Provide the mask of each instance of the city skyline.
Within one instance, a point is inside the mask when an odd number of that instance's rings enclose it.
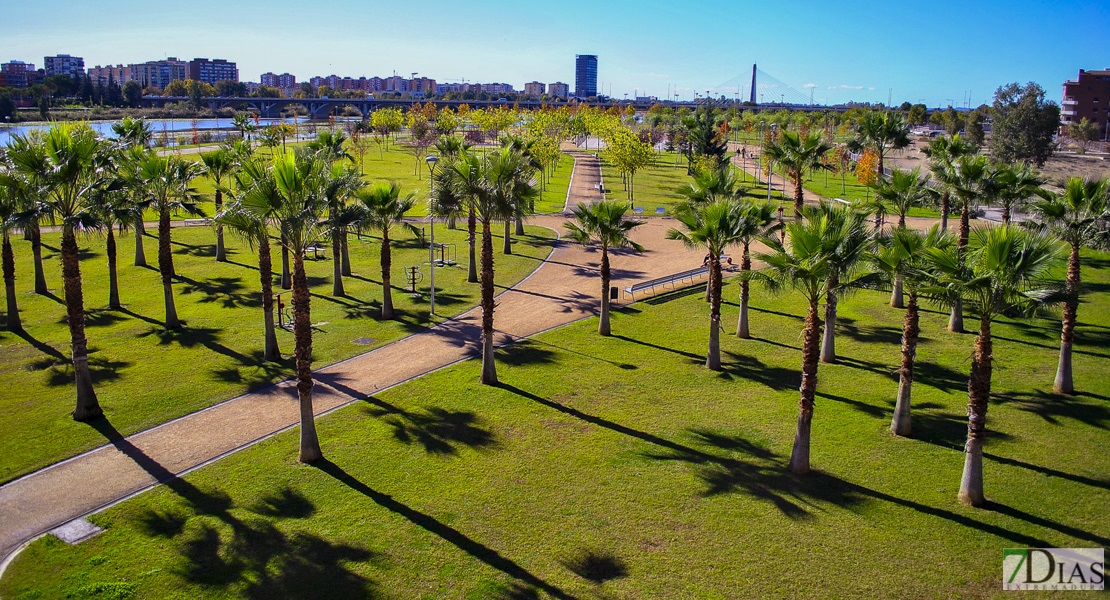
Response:
[[[262,72],[292,72],[300,81],[315,76],[409,76],[413,73],[443,81],[507,82],[520,89],[527,82],[574,81],[575,54],[598,54],[598,91],[617,98],[649,95],[690,99],[696,94],[745,95],[752,64],[819,103],[910,101],[936,106],[988,103],[996,88],[1012,81],[1035,81],[1045,88],[1048,98],[1060,102],[1061,84],[1081,69],[1102,69],[1110,59],[1110,43],[1098,29],[1110,20],[1110,7],[1094,2],[1074,2],[1063,8],[1028,2],[931,5],[927,16],[919,9],[865,2],[848,11],[811,7],[803,2],[785,2],[772,7],[709,2],[688,6],[615,4],[602,6],[570,0],[557,6],[506,7],[501,3],[486,3],[481,10],[459,10],[456,5],[434,0],[417,16],[403,6],[346,7],[342,14],[315,13],[312,28],[301,27],[302,5],[290,2],[223,4],[202,0],[184,6],[151,6],[130,0],[88,6],[57,1],[46,6],[14,5],[6,10],[21,27],[8,31],[0,42],[0,60],[42,61],[42,57],[62,53],[84,57],[86,66],[152,61],[166,56],[224,58],[237,63],[243,81],[258,81]],[[133,11],[145,15],[140,29],[120,17]],[[1068,31],[1067,44],[1059,42],[1060,31]],[[766,27],[760,23],[785,23],[783,27]],[[939,18],[947,10],[959,18]]]

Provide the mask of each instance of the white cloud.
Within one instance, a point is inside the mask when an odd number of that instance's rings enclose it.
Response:
[[[853,86],[845,84],[842,84],[837,86],[831,86],[827,89],[832,90],[861,90],[865,87],[861,85],[859,86]]]
[[[803,88],[816,88],[818,87],[817,84],[812,83],[808,83],[804,85]]]
[[[877,89],[874,87],[868,87],[868,90],[870,91],[874,91]]]

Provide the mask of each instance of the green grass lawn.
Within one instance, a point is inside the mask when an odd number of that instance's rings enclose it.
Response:
[[[687,173],[687,162],[683,154],[672,152],[661,152],[657,157],[655,163],[637,172],[634,179],[634,202],[637,207],[643,207],[646,215],[653,215],[657,207],[663,207],[669,214],[683,199],[675,191],[682,185],[694,181]],[[607,198],[627,202],[627,194],[620,175],[614,167],[602,158],[601,162],[603,183],[610,192]],[[755,200],[766,199],[766,187],[758,184],[752,175],[741,176],[742,170],[734,167],[738,176],[747,188],[747,196]],[[778,200],[783,196],[778,188],[772,192],[772,199]]]
[[[956,502],[966,431],[966,376],[974,337],[945,332],[946,314],[923,312],[912,438],[894,438],[888,431],[895,394],[902,312],[888,307],[886,293],[862,292],[841,303],[837,365],[821,365],[813,435],[812,474],[797,478],[786,471],[797,411],[802,305],[796,297],[753,294],[752,341],[722,336],[723,373],[703,368],[709,309],[697,290],[635,305],[614,315],[612,338],[599,338],[592,318],[499,351],[501,386],[481,387],[478,361],[465,362],[379,394],[320,419],[319,431],[327,461],[314,467],[296,464],[297,431],[286,432],[91,518],[107,531],[74,547],[49,537],[34,542],[13,562],[0,586],[4,598],[105,597],[168,598],[360,597],[461,598],[596,597],[604,598],[871,597],[1004,597],[999,574],[1003,547],[1105,547],[1110,541],[1105,512],[1110,464],[1105,374],[1110,365],[1110,254],[1087,253],[1085,279],[1094,291],[1080,309],[1075,372],[1079,396],[1051,395],[1059,332],[1056,318],[996,324],[994,386],[984,467],[990,508],[967,508]],[[724,318],[730,329],[736,316],[737,285],[729,283]]]
[[[404,145],[391,144],[380,153],[377,145],[373,145],[363,158],[362,170],[368,183],[396,181],[402,185],[402,193],[414,192],[419,200],[409,215],[418,217],[427,215],[426,200],[428,196],[428,171],[422,159],[419,174],[415,172],[415,159],[413,155],[404,151]],[[559,212],[564,206],[574,160],[565,154],[560,160],[557,168],[536,203],[536,213]],[[209,217],[215,215],[214,185],[207,176],[195,178],[193,185],[203,198],[198,207]],[[255,151],[265,158],[271,155],[270,148],[260,147]],[[183,158],[199,161],[199,154],[182,154]],[[195,218],[182,213],[173,215],[174,220]],[[148,215],[148,220],[157,220],[157,214],[151,210]],[[358,155],[351,153],[358,161]],[[287,144],[291,148],[296,144]]]
[[[255,253],[234,235],[226,234],[230,263],[214,262],[214,231],[206,226],[173,229],[174,263],[180,276],[174,286],[178,314],[189,325],[179,332],[167,333],[162,327],[164,312],[160,276],[155,268],[132,267],[134,237],[119,240],[119,276],[124,312],[107,310],[107,275],[103,237],[80,239],[91,368],[101,404],[120,433],[132,433],[292,375],[292,358],[278,364],[261,361],[263,322]],[[0,408],[20,416],[0,422],[0,482],[106,442],[96,429],[69,418],[75,398],[64,304],[57,298],[32,294],[33,273],[29,243],[15,239],[18,295],[25,334],[19,336],[0,329],[0,374],[15,393],[0,395]],[[333,297],[330,243],[326,259],[305,261],[313,294],[314,366],[319,367],[369,350],[424,328],[428,322],[427,291],[427,251],[409,234],[396,230],[392,277],[397,320],[378,321],[381,296],[378,237],[352,238],[349,244],[354,277],[344,278],[347,297]],[[479,287],[465,282],[467,251],[465,228],[453,231],[441,226],[436,231],[437,242],[454,244],[460,265],[437,270],[437,314],[442,319],[478,304]],[[496,255],[497,285],[508,286],[530,273],[552,248],[553,232],[530,226],[526,237],[515,241],[514,256]],[[53,293],[62,295],[58,233],[44,235],[44,267]],[[422,266],[424,299],[413,301],[408,292],[403,268],[414,265]],[[293,333],[278,329],[278,342],[285,357],[292,357]],[[157,238],[148,235],[144,241],[149,264],[157,265]],[[280,274],[280,250],[274,243],[274,268]],[[376,341],[370,345],[357,345],[352,340],[365,337]]]

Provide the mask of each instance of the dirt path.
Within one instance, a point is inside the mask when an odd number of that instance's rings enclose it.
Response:
[[[114,442],[30,474],[0,487],[0,557],[6,557],[26,542],[54,528],[136,494],[298,424],[298,408],[295,385],[288,381],[239,397]],[[478,354],[481,312],[477,308],[427,330],[316,372],[313,397],[316,414],[325,413],[374,393]],[[496,313],[497,343],[504,344],[595,314],[599,295],[598,256],[595,250],[559,240],[549,257],[525,280],[498,295]],[[674,222],[669,219],[649,219],[632,236],[648,250],[639,255],[622,253],[613,257],[613,285],[624,287],[634,280],[657,277],[699,266],[700,254],[664,237]],[[601,176],[594,156],[577,154],[567,206],[601,198],[593,185]],[[562,232],[565,215],[548,215],[532,218],[533,223]],[[109,422],[98,423],[107,437],[117,438]],[[328,451],[328,439],[321,440],[325,456]],[[480,368],[475,364],[473,376],[477,380]],[[513,368],[500,363],[501,370]]]

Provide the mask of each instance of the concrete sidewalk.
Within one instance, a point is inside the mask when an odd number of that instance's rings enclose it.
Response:
[[[288,381],[239,397],[127,437],[30,474],[0,487],[0,557],[6,557],[26,542],[58,526],[112,504],[298,424],[298,403],[294,381]],[[476,308],[446,322],[370,352],[315,371],[314,408],[318,415],[459,361],[479,355],[481,310]],[[547,259],[526,279],[496,297],[497,344],[504,344],[596,314],[601,288],[598,274],[600,254],[594,249],[559,241]],[[671,220],[650,219],[632,234],[646,249],[645,253],[613,255],[613,285],[624,287],[634,281],[661,276],[700,265],[700,254],[664,237]],[[600,169],[593,155],[577,156],[566,207],[599,199],[600,193],[591,186],[600,178]],[[562,232],[563,215],[533,217],[532,223]],[[107,437],[116,438],[109,422],[98,422]],[[320,440],[326,456],[329,440]],[[474,379],[479,378],[480,366],[474,365]],[[294,444],[289,449],[291,456],[297,452]]]

